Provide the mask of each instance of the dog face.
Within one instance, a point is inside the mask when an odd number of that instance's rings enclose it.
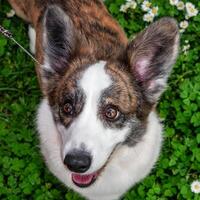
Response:
[[[126,136],[130,130],[126,113],[122,112],[118,106],[112,102],[109,91],[111,88],[113,83],[111,78],[105,71],[106,62],[102,61],[90,66],[83,72],[75,87],[72,87],[72,91],[64,88],[63,94],[59,95],[67,99],[61,100],[60,117],[63,122],[58,124],[58,129],[61,134],[63,144],[62,153],[64,162],[71,171],[78,173],[84,173],[92,175],[94,179],[105,164],[116,145],[124,141]],[[77,184],[83,184],[79,177],[74,177],[73,181]],[[83,161],[82,165],[79,166],[78,161],[73,166],[73,163],[76,158]],[[92,177],[88,177],[84,186],[92,182]],[[74,159],[72,162],[71,159]]]
[[[175,22],[171,19],[165,18],[151,25],[128,44],[125,50],[116,58],[111,58],[104,60],[98,60],[91,45],[88,42],[87,47],[84,51],[83,43],[80,39],[80,32],[74,28],[72,21],[60,8],[54,6],[47,9],[44,18],[43,28],[44,28],[43,42],[44,52],[44,65],[42,66],[43,82],[56,127],[60,135],[61,141],[60,153],[66,169],[71,171],[71,178],[75,185],[79,187],[85,187],[89,186],[96,180],[101,172],[109,162],[112,153],[118,145],[135,145],[142,140],[142,136],[145,134],[148,115],[154,107],[165,87],[168,76],[177,54],[178,42],[178,30]]]

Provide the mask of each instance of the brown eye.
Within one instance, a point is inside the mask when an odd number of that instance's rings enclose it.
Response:
[[[74,108],[72,104],[70,103],[66,103],[63,108],[63,109],[65,113],[65,114],[70,115],[72,115],[74,111]]]
[[[115,120],[119,117],[119,113],[120,114],[118,109],[117,108],[113,106],[110,106],[106,108],[105,113],[105,117],[109,120]]]

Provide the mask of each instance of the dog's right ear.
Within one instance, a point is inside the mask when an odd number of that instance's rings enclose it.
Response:
[[[74,27],[72,22],[71,20],[60,7],[54,5],[48,7],[45,13],[43,23],[43,40],[44,60],[44,64],[42,67],[44,71],[44,75],[45,77],[45,73],[49,75],[50,74],[62,74],[64,70],[65,71],[68,66],[69,60],[73,53],[75,48],[76,42],[74,31]]]

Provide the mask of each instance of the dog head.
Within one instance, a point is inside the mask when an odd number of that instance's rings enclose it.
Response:
[[[46,12],[44,18],[44,33],[43,37],[44,57],[44,65],[42,66],[43,82],[45,86],[48,100],[55,123],[61,139],[61,156],[66,169],[71,171],[71,179],[78,187],[86,187],[92,184],[107,164],[112,153],[119,144],[128,145],[136,145],[142,138],[146,130],[147,118],[150,112],[154,109],[156,104],[166,85],[167,79],[177,56],[179,39],[177,26],[175,20],[168,18],[164,18],[154,23],[137,35],[135,39],[129,43],[125,49],[118,58],[113,58],[98,60],[91,49],[88,53],[80,53],[80,42],[80,32],[74,27],[71,19],[59,7],[50,7]],[[108,50],[102,49],[102,51],[108,52]]]

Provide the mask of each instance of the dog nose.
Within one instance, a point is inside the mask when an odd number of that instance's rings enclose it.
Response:
[[[73,172],[79,173],[83,173],[86,172],[89,168],[91,164],[91,157],[89,153],[85,151],[78,150],[74,150],[76,151],[71,152],[66,155],[64,159],[64,163],[68,168],[70,170]]]

